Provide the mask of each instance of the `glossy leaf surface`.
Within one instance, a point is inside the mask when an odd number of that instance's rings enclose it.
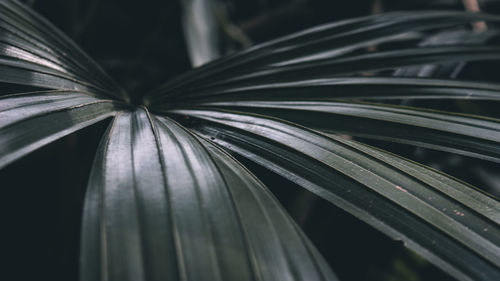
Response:
[[[138,110],[133,113],[124,113],[116,117],[101,144],[89,184],[84,215],[82,246],[82,280],[311,280],[336,280],[332,273],[301,232],[279,206],[267,189],[245,169],[233,159],[212,144],[200,140],[170,119],[150,117],[145,110]]]
[[[500,55],[498,45],[487,40],[498,35],[495,31],[476,35],[470,32],[435,41],[431,34],[447,33],[448,28],[461,28],[474,21],[499,22],[500,16],[446,11],[397,12],[352,19],[316,27],[262,44],[206,64],[169,81],[143,96],[143,105],[131,104],[129,96],[91,59],[72,41],[46,20],[17,1],[1,0],[0,8],[0,85],[19,86],[18,94],[0,91],[0,168],[48,143],[106,118],[113,118],[97,152],[85,199],[80,252],[80,280],[337,280],[329,266],[264,185],[228,153],[235,153],[260,165],[320,196],[417,252],[459,280],[500,280],[500,204],[498,200],[458,180],[426,167],[373,147],[333,135],[338,133],[409,144],[458,153],[485,160],[500,162],[500,127],[497,119],[377,103],[403,99],[500,101],[500,85],[493,83],[440,79],[453,75],[422,74],[425,69],[461,65],[467,62],[499,61]],[[23,87],[45,90],[27,93]]]
[[[499,266],[500,202],[485,195],[458,181],[403,159],[358,143],[335,137],[329,137],[293,124],[267,117],[215,110],[187,109],[172,112],[203,120],[193,130],[212,139],[218,144],[281,175],[326,199],[394,238],[403,240],[407,246],[433,261],[459,278],[466,280],[494,280],[500,277]]]
[[[413,108],[351,102],[305,101],[243,101],[239,102],[216,102],[206,104],[225,108],[229,108],[283,118],[309,127],[331,133],[342,134],[383,140],[404,143],[456,153],[496,162],[500,162],[500,120],[475,116],[458,115],[447,112],[432,111]]]

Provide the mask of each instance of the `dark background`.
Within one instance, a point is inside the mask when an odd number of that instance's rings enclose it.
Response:
[[[16,280],[78,280],[78,245],[84,193],[95,151],[108,122],[103,122],[63,138],[29,155],[0,171],[1,198],[6,218],[3,231],[7,236],[4,254],[9,260],[7,271],[12,270]],[[114,77],[127,91],[139,94],[191,68],[181,28],[181,6],[179,1],[83,0],[24,0],[27,4],[46,17],[74,40]],[[243,162],[269,186],[322,253],[342,280],[453,280],[431,264],[404,248],[402,244],[387,237],[323,200],[287,181],[247,162]],[[239,27],[255,43],[261,42],[321,23],[369,14],[377,11],[373,0],[332,1],[327,0],[288,1],[282,0],[221,0],[227,11],[227,20]],[[454,155],[399,145],[378,143],[378,145],[450,173],[498,195],[499,179],[494,172],[500,170],[499,166]],[[403,1],[399,0],[382,0],[382,10],[463,9],[461,1],[444,0],[440,1],[422,0]],[[480,1],[482,9],[496,14],[500,7],[499,1]],[[482,113],[497,114],[496,110],[481,104]],[[463,73],[473,76],[478,74],[473,65]],[[241,47],[234,43],[227,43],[226,50],[233,50]]]

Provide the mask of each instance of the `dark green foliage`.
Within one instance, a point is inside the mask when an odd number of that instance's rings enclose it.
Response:
[[[485,43],[490,35],[460,45],[456,39],[442,43],[418,44],[444,29],[466,26],[475,21],[498,22],[498,16],[457,12],[398,12],[352,19],[317,27],[252,47],[202,66],[173,79],[139,98],[126,93],[95,63],[70,40],[48,22],[17,1],[0,1],[0,81],[10,86],[0,99],[0,167],[4,167],[27,154],[66,135],[110,117],[112,121],[103,136],[93,165],[84,202],[80,257],[80,279],[88,280],[336,280],[335,276],[316,249],[268,190],[235,156],[263,167],[318,195],[415,251],[459,280],[500,280],[500,204],[498,199],[452,177],[367,144],[353,140],[380,140],[442,150],[492,162],[500,162],[500,119],[397,105],[397,99],[499,101],[500,85],[478,81],[474,82],[446,78],[423,78],[421,66],[447,66],[454,69],[458,63],[500,60],[499,45]],[[476,38],[472,31],[466,31],[467,38]],[[379,50],[370,49],[373,45],[381,46]]]

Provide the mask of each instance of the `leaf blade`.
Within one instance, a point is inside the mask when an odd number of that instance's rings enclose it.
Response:
[[[204,103],[200,105],[212,106],[277,117],[303,125],[307,127],[335,134],[345,134],[367,138],[409,144],[456,153],[490,161],[500,162],[500,121],[493,118],[486,118],[470,115],[458,114],[407,107],[365,103],[352,101],[327,101],[307,100],[281,101],[277,100],[261,101],[233,101]]]
[[[442,174],[433,174],[434,182],[420,175],[416,178],[410,173],[394,166],[387,170],[387,160],[368,149],[369,154],[357,154],[361,150],[352,150],[351,142],[337,138],[332,139],[294,125],[266,117],[217,110],[185,109],[171,112],[205,120],[194,128],[200,134],[213,138],[220,145],[253,161],[289,179],[328,200],[392,237],[403,240],[409,247],[423,255],[454,276],[462,280],[487,280],[494,279],[500,275],[498,268],[498,236],[489,231],[499,233],[500,203],[456,181],[448,179],[467,193],[468,198],[471,193],[485,203],[472,206],[470,202],[454,195],[450,197],[446,188],[436,187]],[[444,205],[444,211],[438,207]],[[384,199],[378,198],[380,194]]]
[[[2,167],[38,148],[70,133],[112,116],[124,106],[109,100],[99,100],[84,94],[74,93],[69,94],[61,92],[49,92],[29,95],[16,95],[0,99],[0,166]]]
[[[261,183],[233,159],[211,144],[194,136],[170,119],[150,116],[143,109],[130,113],[124,113],[116,118],[114,123],[101,143],[89,186],[84,213],[82,243],[82,280],[146,280],[201,280],[271,280],[275,277],[287,280],[335,280],[334,276],[321,258],[304,236]],[[170,235],[160,240],[161,244],[157,247],[153,225],[163,230]],[[148,261],[167,265],[170,270],[165,270],[159,265],[148,267]],[[119,191],[127,196],[126,200],[117,200],[114,194]],[[280,235],[269,235],[264,229],[271,229]],[[156,195],[147,195],[152,189],[156,189]],[[288,236],[291,241],[283,241],[279,238]],[[158,208],[162,209],[163,216],[158,216]]]

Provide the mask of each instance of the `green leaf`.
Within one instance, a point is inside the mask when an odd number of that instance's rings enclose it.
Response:
[[[50,23],[17,1],[0,1],[0,53],[3,57],[0,61],[0,81],[4,82],[41,87],[50,89],[87,91],[123,99],[123,90],[91,59],[72,41]]]
[[[485,30],[482,32],[477,32],[464,27],[454,30],[446,29],[430,36],[421,42],[418,46],[449,45],[473,45],[484,44],[495,39],[499,35],[499,31],[494,29]],[[394,76],[413,77],[423,77],[446,78],[456,78],[467,64],[464,62],[456,62],[454,63],[450,63],[408,67],[398,69],[394,72]]]
[[[500,276],[500,202],[456,180],[424,167],[382,151],[354,142],[335,137],[329,137],[294,124],[263,116],[210,109],[178,109],[170,112],[202,120],[194,123],[194,130],[204,136],[212,139],[218,144],[279,174],[328,200],[395,239],[402,239],[407,246],[430,260],[455,277],[462,280],[497,280]]]
[[[439,79],[421,78],[377,77],[342,77],[340,78],[306,79],[299,79],[289,82],[257,82],[251,85],[235,86],[231,85],[211,88],[205,90],[189,92],[178,98],[169,100],[169,104],[177,102],[182,103],[193,102],[191,103],[226,101],[257,100],[311,100],[318,99],[322,100],[343,99],[385,100],[398,99],[447,99],[500,100],[500,85],[491,83],[481,83],[469,81],[463,81]]]
[[[236,79],[248,78],[257,76],[268,79],[267,74],[277,74],[276,71],[289,73],[298,68],[308,68],[301,74],[328,74],[324,71],[335,71],[335,75],[358,72],[361,68],[365,71],[396,67],[408,64],[417,64],[440,60],[445,61],[457,59],[463,60],[484,59],[489,56],[498,57],[493,47],[490,54],[485,54],[476,53],[474,46],[467,49],[461,49],[455,46],[450,49],[428,48],[400,50],[364,55],[349,55],[352,51],[378,43],[387,43],[399,41],[403,38],[410,40],[416,38],[414,32],[446,27],[451,27],[477,20],[498,21],[500,17],[496,16],[474,13],[431,11],[420,11],[419,13],[403,12],[397,12],[346,20],[316,27],[274,40],[248,49],[239,53],[221,59],[173,79],[149,94],[147,100],[160,99],[181,94],[188,89],[196,89],[216,81],[220,83],[225,79],[232,81]],[[359,65],[349,62],[360,59],[365,63]],[[414,57],[401,60],[401,55],[409,55]],[[382,61],[390,59],[389,64],[385,65]],[[456,52],[455,56],[446,53],[449,51]]]
[[[219,77],[213,82],[209,82],[202,87],[211,87],[224,85],[239,86],[246,86],[251,85],[257,82],[284,82],[293,81],[297,79],[313,79],[360,74],[366,72],[394,69],[402,66],[423,65],[433,63],[469,61],[475,61],[496,60],[500,59],[500,52],[498,46],[479,45],[477,46],[456,46],[422,47],[389,51],[383,51],[340,58],[326,59],[320,61],[302,62],[289,65],[265,66],[266,67],[245,69],[239,72],[235,71],[224,77]],[[201,88],[195,88],[190,91],[199,90]]]
[[[3,167],[28,153],[75,131],[114,115],[123,105],[112,101],[99,99],[76,92],[57,92],[51,91],[0,97],[0,167]]]
[[[327,265],[265,187],[252,175],[236,161],[213,144],[199,139],[170,119],[150,116],[145,110],[140,109],[132,113],[123,113],[116,117],[101,143],[89,183],[84,210],[81,261],[81,280],[311,280],[336,280]]]
[[[52,69],[29,62],[20,61],[17,59],[10,59],[0,59],[0,82],[4,82],[22,85],[26,85],[58,90],[73,90],[98,93],[102,92],[102,89],[96,87],[86,82],[76,80],[72,77]]]
[[[261,182],[220,147],[247,158],[319,195],[393,238],[403,240],[405,244],[460,280],[500,280],[500,202],[464,183],[431,169],[369,146],[311,129],[414,144],[499,162],[499,120],[401,107],[362,103],[357,99],[470,99],[499,101],[500,85],[449,80],[365,76],[386,74],[402,68],[413,74],[416,65],[434,65],[500,59],[499,46],[482,44],[492,34],[472,35],[462,47],[456,37],[451,45],[445,40],[432,46],[424,46],[430,35],[440,29],[459,26],[476,21],[500,21],[500,16],[441,11],[388,13],[349,20],[317,27],[256,46],[205,65],[172,80],[146,96],[144,103],[156,113],[149,114],[148,109],[124,104],[114,99],[130,101],[112,79],[73,42],[47,21],[17,1],[0,0],[0,82],[53,90],[0,97],[0,168],[34,150],[65,135],[109,117],[114,118],[99,147],[86,193],[81,241],[80,280],[337,280],[325,261]],[[179,116],[191,129],[184,127],[167,116]],[[209,108],[214,106],[233,109],[241,112]],[[383,47],[377,51],[367,49],[375,44]],[[271,116],[303,124],[307,128]]]
[[[500,163],[500,120],[469,115],[463,115],[406,107],[354,102],[312,101],[298,101],[234,101],[207,103],[206,105],[272,116],[284,119],[315,129],[330,133],[345,134],[362,137],[409,144],[456,153]]]

